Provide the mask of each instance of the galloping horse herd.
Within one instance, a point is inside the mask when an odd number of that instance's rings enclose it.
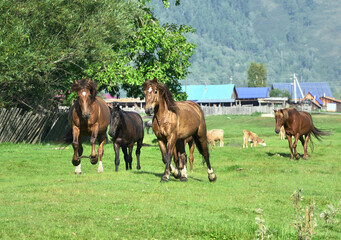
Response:
[[[132,169],[132,153],[135,142],[137,143],[136,155],[137,161],[137,169],[140,169],[140,152],[144,136],[143,122],[141,116],[134,112],[122,111],[118,105],[110,109],[104,101],[97,96],[97,84],[89,79],[75,80],[70,90],[76,92],[78,96],[69,112],[69,119],[72,129],[72,144],[74,151],[72,162],[75,167],[75,174],[81,174],[81,158],[89,158],[92,164],[98,164],[98,173],[103,172],[102,158],[104,153],[103,148],[106,139],[107,127],[110,126],[108,134],[112,137],[115,153],[115,170],[118,171],[119,163],[119,148],[123,150],[126,170]],[[220,139],[220,146],[223,146],[223,130],[207,132],[205,120],[203,112],[199,105],[191,101],[176,102],[167,86],[155,78],[151,80],[146,80],[143,87],[146,102],[145,113],[153,117],[151,125],[158,142],[165,168],[161,182],[168,182],[170,174],[182,181],[187,181],[187,175],[185,146],[188,142],[190,149],[189,161],[192,171],[194,143],[206,162],[209,182],[215,182],[217,178],[210,163],[208,142],[214,143],[215,139]],[[276,127],[275,132],[279,133],[282,126],[288,140],[291,153],[291,159],[300,157],[296,149],[298,140],[300,140],[304,148],[303,160],[308,158],[307,145],[312,133],[319,140],[330,133],[317,129],[313,124],[311,114],[287,108],[275,111]],[[92,148],[90,157],[83,156],[82,136],[90,136],[90,141]],[[255,133],[244,130],[244,141],[252,141],[256,146],[261,140]],[[98,156],[95,150],[96,138],[99,143]],[[292,145],[292,135],[295,139]],[[175,167],[171,162],[173,157]]]

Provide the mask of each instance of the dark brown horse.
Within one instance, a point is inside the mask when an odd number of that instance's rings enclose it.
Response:
[[[284,126],[286,136],[288,140],[291,153],[291,159],[299,159],[300,155],[298,154],[296,149],[298,140],[300,140],[304,148],[304,154],[303,159],[307,160],[308,154],[307,150],[308,146],[308,142],[311,138],[311,132],[321,142],[321,136],[325,136],[330,134],[329,132],[325,132],[318,129],[314,126],[313,121],[311,115],[307,112],[302,111],[298,111],[293,108],[287,108],[278,110],[278,111],[274,110],[275,114],[276,126],[275,131],[278,135],[282,126]],[[292,135],[295,139],[292,145]]]
[[[117,106],[112,109],[111,113],[109,134],[112,138],[114,146],[115,154],[115,170],[118,171],[118,167],[120,162],[119,157],[119,152],[120,146],[124,154],[124,158],[126,166],[126,170],[132,169],[132,153],[135,141],[137,144],[136,152],[137,162],[137,169],[140,170],[140,150],[142,146],[144,136],[143,121],[141,117],[138,113],[134,112],[125,111],[121,110],[119,106]],[[127,152],[127,148],[129,148],[129,155]]]
[[[74,151],[72,162],[75,167],[76,165],[75,174],[81,174],[81,160],[83,152],[82,141],[82,136],[90,136],[90,141],[92,148],[90,159],[91,163],[95,164],[99,161],[98,171],[99,173],[103,172],[102,160],[103,152],[103,146],[105,142],[107,127],[109,123],[110,115],[110,111],[106,103],[101,99],[97,97],[97,84],[89,79],[80,79],[82,80],[77,80],[72,84],[71,91],[77,92],[77,99],[74,103],[69,112],[69,119],[72,129],[73,140],[72,144]],[[98,157],[96,153],[95,148],[96,139],[99,140]]]
[[[204,115],[199,105],[191,101],[175,102],[171,93],[164,83],[159,83],[155,77],[154,80],[147,80],[143,85],[143,89],[145,94],[146,104],[146,113],[149,115],[153,115],[153,123],[152,128],[158,140],[158,142],[162,155],[162,159],[165,164],[165,169],[164,174],[160,180],[166,183],[169,179],[170,171],[175,178],[179,178],[183,181],[187,181],[186,159],[185,148],[185,139],[192,136],[196,144],[199,151],[203,156],[206,162],[208,169],[208,177],[211,182],[215,181],[216,177],[210,164],[206,133],[206,127]],[[172,155],[176,152],[179,157],[179,170],[173,167],[171,164]]]

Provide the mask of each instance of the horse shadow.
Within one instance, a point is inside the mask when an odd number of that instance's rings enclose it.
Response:
[[[153,175],[158,178],[160,179],[163,175],[163,173],[157,173],[146,171],[135,171],[132,173],[140,175],[141,174],[146,174]],[[203,182],[203,180],[195,178],[196,177],[188,176],[188,180],[189,179],[199,182]],[[173,181],[177,182],[180,180],[173,178],[175,177],[171,177],[170,176],[169,181]]]
[[[291,154],[289,153],[275,153],[267,152],[267,155],[270,157],[278,157],[279,156],[285,158],[291,158]]]

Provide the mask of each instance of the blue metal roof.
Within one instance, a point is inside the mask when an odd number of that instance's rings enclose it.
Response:
[[[234,84],[225,84],[221,85],[188,85],[186,86],[182,85],[182,91],[186,91],[186,92],[188,96],[187,100],[190,100],[200,102],[234,102],[233,96]]]
[[[267,98],[269,94],[269,88],[267,87],[252,87],[248,88],[236,88],[237,98],[240,99],[246,99],[263,98]]]
[[[315,83],[300,83],[300,86],[302,90],[304,96],[302,97],[300,92],[298,86],[296,86],[296,90],[297,98],[300,99],[304,98],[309,92],[314,92],[318,98],[323,97],[324,95],[328,97],[333,97],[332,92],[331,90],[328,82],[317,82]],[[288,91],[291,95],[293,100],[294,98],[294,87],[293,83],[274,83],[272,87],[274,89],[278,89],[282,91],[284,90]]]
[[[318,96],[314,93],[310,91],[311,92],[309,92],[318,103],[319,103],[322,107],[323,103]]]

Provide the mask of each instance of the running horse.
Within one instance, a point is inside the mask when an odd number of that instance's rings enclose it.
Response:
[[[117,105],[111,109],[110,126],[109,130],[109,134],[112,138],[115,154],[115,170],[117,173],[120,162],[119,155],[119,151],[121,147],[124,154],[124,158],[126,166],[126,170],[132,169],[132,153],[135,141],[137,144],[136,152],[137,164],[137,169],[140,170],[141,169],[140,162],[140,150],[141,150],[144,137],[143,121],[141,117],[138,113],[123,110]],[[127,150],[128,147],[129,153]]]
[[[298,154],[296,149],[298,140],[300,140],[304,149],[304,154],[303,158],[305,161],[308,157],[308,153],[307,150],[308,146],[308,142],[310,139],[312,144],[311,136],[311,132],[320,142],[321,140],[321,136],[326,136],[331,134],[328,132],[322,131],[318,129],[314,126],[313,121],[311,116],[308,112],[302,111],[298,111],[293,108],[284,108],[286,109],[274,110],[275,114],[276,126],[275,131],[278,135],[282,126],[284,126],[286,136],[288,140],[289,146],[291,153],[291,159],[299,159],[300,155]],[[294,142],[292,145],[292,136],[294,136]]]
[[[90,142],[92,147],[91,154],[89,157],[92,164],[96,164],[99,159],[98,173],[103,173],[102,158],[104,152],[103,148],[106,138],[106,133],[110,118],[110,111],[106,103],[101,98],[97,97],[97,84],[89,79],[80,79],[82,80],[77,80],[72,84],[71,91],[77,92],[77,99],[74,103],[69,112],[69,120],[71,124],[73,138],[72,145],[74,150],[74,154],[72,160],[73,165],[76,166],[75,174],[81,174],[81,160],[83,152],[82,141],[82,136],[90,136]],[[99,144],[97,156],[95,149],[96,139],[98,139]]]
[[[210,163],[206,132],[206,127],[204,115],[199,105],[191,101],[175,102],[172,94],[165,84],[158,82],[156,78],[152,80],[146,80],[143,85],[143,90],[145,95],[146,105],[146,114],[153,115],[153,119],[152,128],[157,138],[162,155],[162,159],[165,165],[165,170],[160,182],[167,182],[169,179],[170,171],[175,178],[180,178],[181,181],[187,181],[186,159],[185,146],[185,139],[192,136],[199,151],[203,156],[208,168],[208,175],[209,181],[213,182],[217,180]],[[173,153],[177,156],[174,158],[179,160],[179,169],[175,168],[171,163]]]

